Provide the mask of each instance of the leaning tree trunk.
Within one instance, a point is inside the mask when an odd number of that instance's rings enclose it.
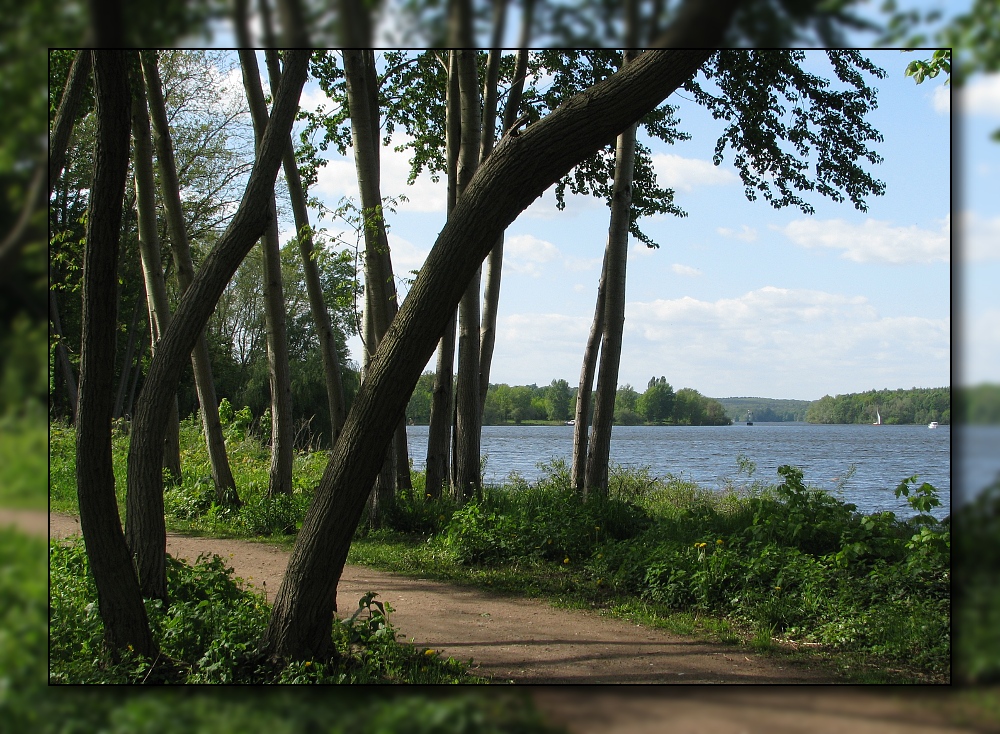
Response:
[[[268,203],[271,210],[268,225],[263,235],[264,291],[268,362],[271,393],[271,463],[267,496],[292,493],[293,438],[290,374],[281,271],[280,250],[275,202],[273,192]],[[241,49],[240,55],[248,101],[254,126],[256,143],[260,147],[268,119],[255,53]]]
[[[155,356],[159,340],[169,326],[170,320],[170,310],[162,268],[155,200],[155,180],[153,171],[151,133],[144,92],[137,70],[133,69],[136,73],[133,79],[132,125],[134,144],[134,163],[140,254],[151,329],[152,349]],[[181,481],[178,404],[175,392],[167,414],[167,429],[164,452],[164,467],[175,481]]]
[[[439,344],[429,421],[426,462],[425,491],[433,499],[439,498],[446,483],[450,483],[451,434],[453,415],[453,376],[456,330],[456,319],[454,315],[448,322],[440,339]],[[450,51],[447,70],[446,111],[447,214],[449,218],[457,200],[457,164],[460,145],[461,123],[460,101],[455,51]]]
[[[618,137],[606,263],[606,277],[604,297],[605,313],[593,424],[588,452],[584,493],[585,499],[591,492],[604,496],[608,490],[608,469],[610,457],[610,444],[625,317],[625,299],[626,267],[636,135],[636,125],[632,125]]]
[[[160,175],[161,192],[167,219],[167,227],[172,246],[172,252],[181,296],[187,290],[194,276],[194,271],[179,190],[179,182],[156,56],[156,52],[144,51],[140,55],[154,134],[153,138]],[[237,508],[241,505],[227,455],[207,343],[203,334],[199,337],[191,357],[196,389],[200,406],[212,476],[219,506]]]
[[[469,185],[437,239],[398,314],[375,355],[299,532],[260,648],[270,659],[320,659],[330,655],[333,612],[336,608],[336,590],[368,492],[412,392],[465,288],[502,231],[536,198],[575,165],[614,140],[615,136],[650,110],[696,73],[712,51],[649,51],[620,72],[571,99],[517,137],[510,138],[492,154]]]
[[[480,440],[481,410],[479,395],[479,345],[481,268],[477,268],[469,280],[459,306],[458,337],[458,372],[455,391],[455,444],[453,493],[459,501],[481,492]],[[461,146],[458,163],[458,195],[459,201],[478,167],[481,142],[481,110],[475,50],[459,50],[456,55],[461,103]]]
[[[106,644],[116,649],[131,648],[150,658],[157,653],[130,554],[121,528],[116,501],[111,442],[112,372],[107,366],[114,361],[117,309],[115,300],[121,219],[128,164],[130,100],[126,53],[118,51],[95,51],[93,57],[97,123],[97,143],[84,253],[82,333],[79,400],[76,439],[76,473],[81,526],[90,567],[95,582]]]
[[[582,497],[584,492],[586,473],[589,423],[591,412],[592,391],[596,370],[601,338],[604,330],[605,300],[605,288],[608,254],[606,249],[597,294],[594,319],[585,350],[577,395],[574,425],[571,483],[574,488]]]
[[[183,367],[216,306],[222,293],[246,255],[263,233],[273,214],[267,203],[273,198],[275,179],[298,106],[298,101],[307,73],[309,50],[286,51],[286,66],[267,127],[242,200],[227,228],[206,258],[179,304],[170,327],[162,337],[159,351],[152,361],[137,403],[131,430],[128,463],[127,507],[137,542],[134,548],[140,577],[165,590],[165,533],[161,465],[164,431],[162,417],[167,411],[169,396],[176,391]]]
[[[321,351],[331,424],[331,447],[335,444],[346,417],[346,404],[340,368],[340,357],[329,315],[324,299],[314,248],[306,201],[306,193],[299,174],[290,137],[288,146],[283,156],[283,166],[291,202],[308,297]],[[276,94],[280,79],[280,63],[276,51],[270,49],[265,52],[272,96]]]

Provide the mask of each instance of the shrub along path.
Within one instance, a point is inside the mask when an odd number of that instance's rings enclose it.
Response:
[[[338,588],[338,614],[350,616],[365,593],[374,591],[395,610],[389,616],[401,639],[463,661],[473,660],[472,672],[499,681],[530,683],[836,683],[828,672],[757,655],[737,647],[704,642],[585,611],[555,608],[541,600],[509,598],[470,588],[348,565]],[[221,555],[239,576],[272,598],[279,587],[290,553],[272,545],[241,540],[183,536],[170,533],[167,538],[168,553],[193,562],[201,553]],[[49,516],[51,537],[65,537],[80,533],[78,518],[54,513]]]

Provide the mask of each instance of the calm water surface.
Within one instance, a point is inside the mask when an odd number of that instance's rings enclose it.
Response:
[[[905,501],[897,500],[893,491],[902,479],[914,474],[938,488],[943,505],[936,514],[942,517],[950,513],[951,478],[950,473],[951,427],[928,429],[925,425],[911,426],[825,425],[757,422],[754,426],[737,425],[720,427],[652,426],[614,427],[611,448],[612,462],[627,466],[648,466],[656,476],[675,475],[712,489],[723,486],[728,478],[744,484],[747,477],[738,475],[736,457],[742,453],[758,466],[753,478],[777,484],[777,467],[788,463],[804,470],[806,484],[833,491],[865,512],[891,510],[906,516],[912,514]],[[499,483],[513,470],[532,482],[542,474],[537,464],[559,458],[571,461],[573,428],[569,426],[488,426],[483,428],[482,453],[486,458],[485,482]],[[415,468],[422,469],[425,463],[427,426],[410,426],[407,430]]]

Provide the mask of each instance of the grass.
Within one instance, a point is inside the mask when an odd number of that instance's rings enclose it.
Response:
[[[16,419],[8,416],[0,419],[0,506],[13,509],[25,509],[42,510],[46,507],[44,488],[46,484],[46,453],[47,431],[44,415],[39,411],[31,411],[27,417]]]
[[[830,669],[849,682],[947,682],[950,678],[950,528],[928,514],[937,500],[934,488],[907,477],[897,492],[909,499],[916,516],[906,520],[885,512],[866,516],[833,496],[807,486],[800,470],[782,466],[777,484],[751,480],[755,467],[741,456],[737,462],[746,480],[712,491],[675,477],[656,478],[647,470],[613,469],[609,497],[582,504],[570,487],[567,467],[559,461],[544,465],[543,479],[533,484],[512,473],[503,486],[485,488],[482,499],[460,507],[451,500],[425,498],[421,474],[414,475],[414,492],[398,499],[381,529],[360,528],[348,561],[394,571],[475,586],[498,593],[542,597],[558,605],[590,608],[690,635],[744,645],[756,651]],[[244,505],[237,513],[217,507],[198,422],[182,422],[183,480],[164,491],[169,529],[291,543],[284,530],[298,526],[326,464],[326,454],[300,454],[296,459],[294,495],[267,500],[268,451],[250,436],[230,430],[230,458]],[[75,512],[71,432],[65,427],[51,430],[52,508]],[[114,436],[116,483],[120,508],[124,507],[124,470],[127,435]]]

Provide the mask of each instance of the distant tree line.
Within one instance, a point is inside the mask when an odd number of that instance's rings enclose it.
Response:
[[[811,423],[840,424],[852,424],[875,423],[879,415],[883,424],[924,424],[934,421],[947,424],[951,422],[951,391],[949,387],[936,388],[919,388],[890,390],[886,389],[868,391],[861,393],[838,395],[834,397],[827,395],[811,404],[806,415],[806,420]]]
[[[735,422],[746,421],[747,411],[751,412],[753,420],[763,422],[801,422],[806,420],[806,415],[812,401],[800,400],[764,398],[751,397],[716,398],[724,408],[728,417]]]
[[[690,388],[675,389],[662,377],[649,380],[645,391],[640,393],[627,383],[616,390],[614,422],[621,425],[728,425],[732,422],[719,402],[701,395],[698,391]],[[554,379],[548,386],[528,385],[489,384],[483,414],[483,425],[520,424],[526,422],[563,422],[571,420],[578,390],[563,379]],[[428,372],[421,376],[408,405],[406,413],[407,421],[412,424],[425,424],[429,422],[435,374]]]
[[[956,394],[956,414],[963,422],[971,424],[1000,424],[1000,384],[982,384],[977,386],[969,387],[958,390]]]

